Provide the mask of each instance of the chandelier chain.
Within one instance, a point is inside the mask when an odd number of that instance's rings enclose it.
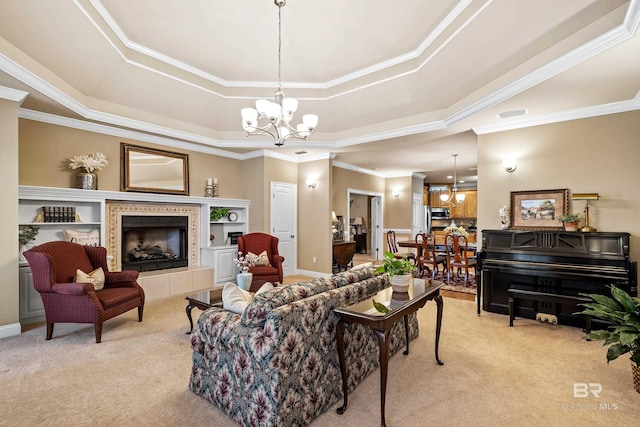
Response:
[[[282,39],[282,35],[281,18],[282,6],[279,5],[278,8],[278,87],[281,91],[282,88],[281,79],[281,61]]]

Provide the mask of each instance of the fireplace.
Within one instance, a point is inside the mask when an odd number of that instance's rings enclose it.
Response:
[[[188,238],[189,216],[181,216],[127,215],[122,217],[121,230],[121,264],[123,270],[151,271],[189,266],[188,253]]]

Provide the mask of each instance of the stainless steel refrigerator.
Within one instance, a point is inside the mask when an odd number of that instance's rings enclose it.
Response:
[[[425,231],[425,233],[429,233],[431,232],[432,224],[432,213],[431,206],[425,204],[424,209],[424,223],[423,228]]]

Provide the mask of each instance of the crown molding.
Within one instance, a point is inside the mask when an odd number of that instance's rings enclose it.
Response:
[[[27,96],[28,92],[2,86],[0,86],[0,99],[3,99],[15,102],[17,102],[20,106]]]
[[[357,172],[365,174],[371,175],[382,178],[387,178],[386,174],[378,172],[373,170],[360,167],[346,163],[334,160],[332,160],[332,166]]]
[[[320,147],[328,150],[376,141],[428,132],[447,128],[471,116],[497,104],[615,45],[632,37],[640,21],[640,0],[631,0],[625,19],[623,24],[539,69],[532,73],[442,120],[399,128],[367,135],[349,138],[334,142],[319,142],[309,141],[300,146]],[[216,139],[90,109],[73,98],[6,57],[0,53],[0,68],[4,71],[84,118],[123,127],[165,136],[206,146],[188,145],[190,150],[206,152],[226,157],[236,158],[237,154],[222,150],[214,152],[207,150],[217,150],[213,147],[230,147],[271,148],[271,142],[263,141],[252,142],[227,140],[223,141]],[[143,141],[152,136],[135,136]],[[174,144],[188,144],[181,141],[173,141]],[[91,0],[93,5],[98,0]]]
[[[152,143],[173,148],[178,148],[240,160],[244,157],[242,154],[222,150],[193,143],[149,134],[81,120],[64,117],[22,108],[20,108],[18,115],[19,118],[46,123],[102,134]]]
[[[444,123],[448,127],[510,98],[589,59],[633,37],[640,21],[640,0],[631,0],[624,22],[620,25],[551,62],[541,67],[533,72],[502,88],[490,95],[448,117]]]
[[[640,110],[640,90],[633,99],[612,103],[587,107],[551,114],[538,116],[492,125],[474,127],[472,130],[478,135],[518,129],[573,120],[612,114],[636,110]]]
[[[396,66],[419,57],[427,50],[464,11],[474,0],[460,0],[446,16],[416,49],[397,56],[325,82],[282,82],[282,88],[319,89],[329,89]],[[178,60],[133,41],[128,38],[100,0],[89,0],[89,2],[120,43],[128,49],[224,87],[263,88],[272,88],[277,86],[277,82],[256,81],[233,81],[224,79]],[[221,97],[237,99],[251,97],[241,97],[227,96],[219,92],[196,85],[172,75],[162,73],[157,70],[131,60],[117,45],[101,27],[91,15],[79,2],[75,0],[75,4],[96,29],[127,63],[138,66],[201,89]],[[468,20],[441,46],[436,50],[438,51],[480,14],[493,0],[487,0],[485,4]],[[411,72],[416,72],[426,64],[435,54],[434,53],[426,60]],[[370,86],[366,85],[334,96],[342,95]],[[331,99],[329,98],[298,98],[308,100]],[[396,78],[407,73],[403,73],[392,78]]]

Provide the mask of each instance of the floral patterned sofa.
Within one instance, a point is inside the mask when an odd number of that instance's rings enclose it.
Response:
[[[287,286],[282,286],[254,297],[242,315],[214,307],[203,312],[191,336],[193,363],[189,387],[195,393],[218,406],[234,420],[245,426],[299,426],[306,425],[342,398],[340,371],[335,339],[335,328],[338,318],[333,312],[333,308],[354,304],[391,285],[388,274],[374,276],[372,267],[340,273],[327,278],[320,278]],[[372,331],[361,325],[346,325],[345,330],[345,356],[348,369],[348,384],[350,392],[378,366],[378,342]],[[404,329],[401,322],[394,326],[390,339],[392,355],[405,345]],[[418,336],[418,324],[415,312],[410,319],[410,340]]]

